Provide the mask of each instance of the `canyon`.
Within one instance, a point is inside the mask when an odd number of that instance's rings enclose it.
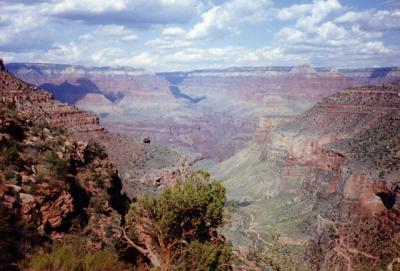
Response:
[[[289,118],[305,111],[321,99],[345,88],[372,83],[394,83],[399,77],[400,70],[395,68],[339,70],[334,68],[313,68],[307,65],[295,67],[235,68],[215,70],[203,70],[188,72],[155,73],[145,70],[123,67],[91,67],[51,64],[10,63],[6,65],[9,71],[20,78],[52,93],[56,99],[95,113],[100,117],[102,125],[111,131],[134,134],[138,137],[150,136],[153,142],[162,144],[177,145],[204,158],[221,161],[230,157],[242,148],[252,139],[260,121],[266,116],[271,117]]]
[[[44,120],[52,125],[66,128],[74,138],[95,140],[104,145],[112,162],[116,165],[122,178],[123,189],[132,198],[148,192],[155,192],[189,173],[188,168],[207,170],[225,185],[229,198],[237,207],[230,226],[224,229],[224,235],[239,249],[244,252],[270,246],[274,234],[278,234],[278,241],[300,262],[305,252],[309,270],[380,270],[393,268],[398,262],[399,249],[396,244],[400,227],[399,187],[400,163],[400,68],[355,69],[313,68],[307,65],[292,67],[237,68],[184,72],[156,73],[130,68],[92,68],[68,65],[23,63],[6,65],[0,73],[0,100],[7,102],[13,101],[24,116],[35,116],[35,121]],[[30,83],[23,83],[17,76]],[[10,75],[5,68],[16,76]]]

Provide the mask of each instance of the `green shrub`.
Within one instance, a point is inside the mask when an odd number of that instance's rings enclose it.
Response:
[[[12,169],[8,168],[4,171],[4,176],[7,180],[11,180],[15,178],[16,176],[16,174]]]
[[[17,146],[15,144],[9,143],[11,144],[4,145],[2,149],[2,153],[8,165],[11,165],[15,163],[19,158],[19,154]]]
[[[89,141],[89,142],[84,151],[84,160],[86,164],[87,164],[91,163],[94,159],[99,158],[102,160],[108,157],[105,150],[103,146],[102,146],[98,143],[94,141]]]
[[[39,253],[35,254],[31,257],[29,262],[25,264],[26,269],[33,271],[117,271],[132,270],[128,265],[120,261],[117,254],[111,250],[93,251],[86,250],[79,246],[70,244],[61,247],[57,247],[48,253]]]
[[[45,153],[44,160],[45,162],[48,166],[54,176],[55,177],[59,179],[64,179],[66,176],[68,172],[68,166],[69,168],[68,162],[58,157],[58,155],[53,151],[49,151]]]
[[[217,230],[225,224],[225,208],[226,200],[225,189],[219,182],[211,180],[209,174],[205,172],[195,172],[184,181],[166,189],[158,196],[144,196],[131,205],[125,220],[127,230],[125,238],[127,244],[136,249],[151,262],[154,267],[158,267],[164,270],[231,270],[230,260],[231,250]],[[142,239],[145,235],[152,243],[141,244],[138,235]]]
[[[229,270],[231,265],[232,255],[232,250],[230,245],[222,244],[214,244],[210,242],[202,243],[196,241],[191,243],[187,249],[185,249],[183,255],[177,255],[177,258],[175,268],[177,270],[183,270],[210,271],[208,270],[218,271]]]

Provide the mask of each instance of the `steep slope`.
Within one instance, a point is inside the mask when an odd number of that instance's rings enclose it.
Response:
[[[121,195],[122,184],[117,171],[113,164],[109,161],[105,152],[97,143],[91,142],[76,141],[60,127],[56,127],[42,120],[36,119],[33,115],[28,116],[10,101],[0,101],[0,210],[2,217],[0,241],[6,255],[2,254],[1,270],[15,270],[15,262],[24,258],[27,253],[52,241],[58,241],[62,242],[80,233],[84,233],[86,245],[94,249],[99,249],[113,244],[118,236],[119,232],[118,225],[127,203],[126,198]],[[3,94],[8,89],[1,88]],[[22,105],[22,101],[18,100],[18,104]],[[9,231],[10,235],[4,234]]]
[[[323,100],[311,109],[292,120],[271,129],[262,129],[252,147],[240,152],[229,160],[212,169],[231,188],[229,192],[232,198],[241,202],[242,219],[248,220],[249,216],[256,218],[252,225],[242,225],[239,230],[258,243],[267,240],[270,227],[274,227],[282,236],[281,243],[292,246],[304,244],[304,238],[312,237],[307,251],[313,269],[334,268],[346,270],[381,270],[398,261],[392,256],[399,253],[394,241],[399,227],[398,193],[399,159],[398,143],[400,139],[398,131],[400,124],[400,84],[394,85],[360,87],[344,90]],[[242,239],[233,229],[233,238]],[[258,231],[258,236],[252,233],[254,230]],[[249,156],[253,162],[249,163]]]

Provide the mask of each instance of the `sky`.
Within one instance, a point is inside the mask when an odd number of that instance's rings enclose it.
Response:
[[[0,57],[7,62],[22,62],[76,64],[91,66],[128,66],[156,71],[170,71],[249,66],[283,66],[309,64],[315,67],[329,67],[348,68],[400,66],[400,0],[195,0],[0,0]]]

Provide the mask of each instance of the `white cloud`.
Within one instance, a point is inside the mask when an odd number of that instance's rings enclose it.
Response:
[[[135,32],[120,25],[106,25],[108,26],[103,26],[97,27],[97,29],[89,33],[80,36],[79,39],[83,41],[108,41],[117,42],[115,41],[123,42],[127,42],[134,41],[138,40],[138,37]]]
[[[364,46],[360,46],[361,52],[365,53],[366,54],[374,54],[372,55],[381,54],[390,54],[391,52],[391,50],[385,47],[385,46],[382,41],[370,41],[372,42],[367,42]]]
[[[191,46],[193,42],[189,40],[185,39],[185,37],[186,31],[183,29],[179,27],[168,27],[163,30],[160,38],[158,38],[148,41],[144,44],[154,47],[158,49],[168,49],[166,50],[184,48]]]
[[[297,27],[301,28],[305,30],[312,30],[315,25],[319,23],[323,20],[329,15],[333,12],[341,9],[342,7],[339,1],[337,0],[314,0],[314,1],[310,10],[310,14],[307,16],[303,16],[298,19],[297,23]]]
[[[282,43],[287,54],[298,55],[302,55],[307,58],[312,63],[321,63],[333,61],[342,61],[345,63],[351,61],[360,60],[364,63],[368,63],[379,60],[380,62],[400,53],[391,48],[387,47],[382,40],[384,34],[377,27],[373,29],[372,25],[377,24],[378,20],[381,27],[387,27],[389,22],[394,23],[391,17],[396,16],[396,10],[391,12],[384,11],[374,12],[368,11],[358,12],[350,11],[334,20],[331,15],[342,8],[341,4],[336,0],[314,0],[312,7],[308,4],[302,5],[295,5],[282,10],[278,13],[277,17],[282,20],[291,20],[296,19],[294,25],[284,27],[277,33],[276,38],[281,45]],[[361,22],[368,22],[368,27]]]
[[[367,19],[370,15],[370,13],[369,11],[359,12],[350,11],[335,19],[335,22],[341,23],[348,22],[356,22],[358,21]]]
[[[78,11],[82,12],[99,13],[116,11],[120,11],[127,8],[127,1],[123,0],[65,0],[58,3],[51,7],[51,11],[54,13],[64,13]]]
[[[350,11],[343,15],[335,19],[335,22],[340,23],[356,23],[360,25],[362,30],[375,31],[381,31],[400,30],[400,9],[395,9],[393,10],[371,10],[359,12]]]
[[[282,48],[274,48],[268,47],[253,49],[242,47],[229,46],[225,47],[216,47],[204,49],[200,48],[188,48],[165,56],[162,61],[170,64],[179,69],[187,69],[193,66],[198,66],[204,68],[216,68],[238,66],[264,66],[273,65],[279,63],[283,64],[292,62],[295,63],[297,58],[286,54]]]
[[[165,28],[162,32],[162,35],[165,36],[182,36],[186,34],[186,32],[183,28],[179,27],[167,27],[169,28]]]
[[[215,6],[202,14],[201,22],[197,23],[188,33],[186,37],[191,40],[220,37],[229,33],[238,33],[240,25],[248,23],[256,23],[265,20],[272,5],[271,0],[254,0],[250,1],[246,0],[231,0],[219,6]]]
[[[312,4],[296,4],[289,7],[281,9],[277,14],[277,18],[281,20],[287,20],[298,19],[298,18],[306,13],[311,11],[313,6]]]
[[[330,65],[375,66],[398,65],[400,54],[398,43],[400,26],[400,10],[398,6],[385,10],[372,9],[355,11],[342,0],[304,0],[297,4],[278,10],[273,7],[272,0],[60,0],[0,0],[0,55],[8,61],[18,61],[72,63],[96,66],[105,65],[128,65],[160,71],[165,70],[183,70],[237,66],[291,65],[307,62],[314,65]],[[270,32],[254,33],[261,28]],[[234,35],[234,43],[232,38],[225,36]],[[275,27],[283,25],[280,30]],[[247,33],[243,32],[252,29]]]
[[[329,15],[333,12],[340,10],[342,7],[341,3],[337,0],[313,0],[313,3],[309,4],[296,4],[286,8],[281,9],[277,14],[277,18],[281,20],[297,20],[297,27],[307,30],[312,30],[315,24],[319,23]]]
[[[283,41],[285,40],[290,43],[300,43],[306,40],[307,36],[306,34],[299,30],[295,28],[290,27],[286,27],[282,29],[281,29],[277,36],[279,40]]]
[[[315,65],[327,65],[327,63],[331,63],[335,65],[344,65],[341,63],[349,63],[348,65],[364,66],[373,63],[382,63],[379,65],[385,65],[396,62],[393,56],[399,56],[400,51],[398,46],[389,46],[384,43],[383,39],[385,32],[400,29],[400,14],[399,9],[375,11],[377,10],[352,11],[349,7],[345,7],[337,0],[314,0],[311,4],[294,5],[282,9],[278,12],[276,17],[283,21],[289,21],[294,20],[293,24],[282,28],[276,35],[277,44],[281,44],[287,54],[292,55],[302,56]],[[348,12],[338,17],[334,17],[340,10],[348,10]]]
[[[330,22],[326,22],[317,28],[317,34],[322,38],[326,40],[329,39],[333,40],[338,39],[340,40],[341,39],[345,38],[347,34],[347,32],[343,27],[335,25],[334,23]]]
[[[188,21],[198,14],[204,5],[202,1],[194,0],[59,0],[54,4],[49,4],[47,12],[54,16],[61,17],[65,19],[82,21],[93,24],[117,24],[141,28],[159,24],[184,23]]]
[[[146,45],[155,47],[158,49],[176,49],[188,47],[192,45],[192,42],[188,40],[176,39],[162,39],[158,38],[158,39],[151,40],[147,42],[146,41]]]
[[[50,36],[56,34],[56,31],[52,28],[47,28],[48,20],[45,16],[40,16],[42,15],[40,7],[32,6],[28,6],[21,4],[13,4],[15,5],[0,2],[0,50],[13,51],[22,51],[28,48],[34,49],[47,48],[51,45]],[[42,30],[46,28],[46,32]]]

